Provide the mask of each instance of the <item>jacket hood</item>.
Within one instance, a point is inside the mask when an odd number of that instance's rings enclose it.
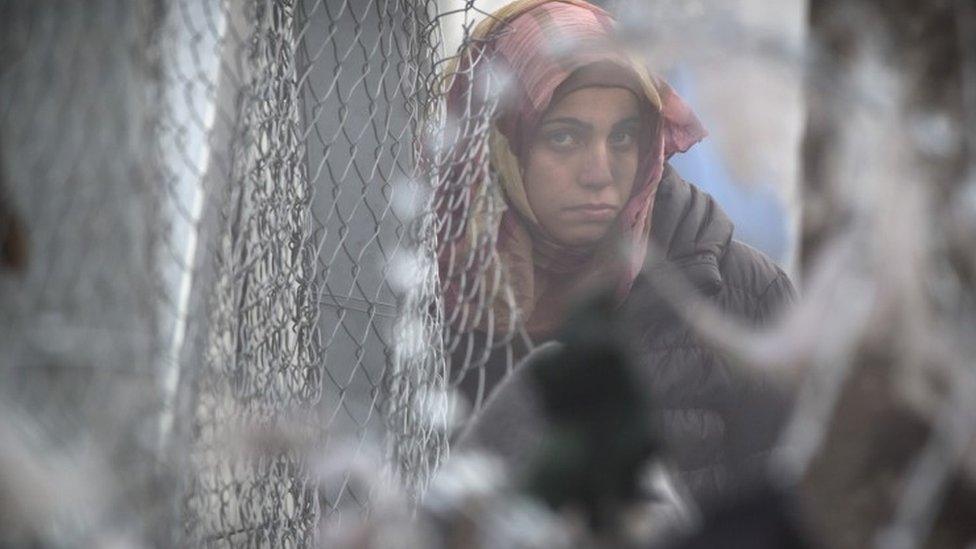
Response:
[[[712,197],[681,178],[670,165],[666,165],[656,197],[651,221],[650,248],[644,270],[650,274],[666,269],[674,270],[706,294],[712,294],[720,289],[722,281],[719,266],[732,239],[734,226],[730,219]]]

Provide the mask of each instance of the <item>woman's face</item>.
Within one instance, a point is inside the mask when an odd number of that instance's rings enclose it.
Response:
[[[638,145],[641,124],[638,100],[630,90],[617,87],[588,87],[571,92],[552,105],[545,115],[530,148],[523,175],[528,201],[539,223],[549,236],[561,244],[580,245],[595,243],[607,233],[632,191],[638,164]]]

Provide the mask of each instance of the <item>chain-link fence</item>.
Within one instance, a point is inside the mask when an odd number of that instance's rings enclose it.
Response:
[[[42,477],[47,490],[16,534],[58,545],[119,535],[170,543],[307,546],[321,519],[349,508],[366,511],[376,482],[358,483],[347,470],[323,477],[322,461],[388,444],[391,466],[418,494],[448,447],[447,353],[461,345],[439,313],[432,191],[451,147],[434,145],[444,118],[440,97],[447,63],[436,1],[271,0],[267,1],[141,0],[137,2],[102,1],[67,7],[54,2],[7,2],[2,8],[2,232],[4,255],[2,321],[4,414],[18,419],[4,432],[7,465]],[[85,457],[94,477],[81,474],[69,456]],[[472,123],[485,123],[488,110],[473,115]],[[37,463],[36,455],[62,456]],[[460,19],[476,14],[467,4]],[[56,496],[70,486],[72,498]]]

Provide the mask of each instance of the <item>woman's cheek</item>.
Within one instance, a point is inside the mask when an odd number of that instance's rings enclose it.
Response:
[[[562,155],[551,153],[538,155],[532,167],[530,179],[526,181],[526,185],[530,187],[539,195],[549,198],[558,197],[566,190],[567,183],[570,179],[570,170],[566,169],[569,163]]]
[[[618,184],[620,191],[620,197],[624,202],[630,196],[635,185],[635,181],[639,162],[637,153],[635,152],[632,154],[628,154],[622,161],[620,165],[620,172],[614,177]]]

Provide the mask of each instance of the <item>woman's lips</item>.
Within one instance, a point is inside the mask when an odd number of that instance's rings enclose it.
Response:
[[[582,205],[569,207],[564,209],[573,216],[572,217],[585,220],[600,221],[612,220],[617,215],[617,207],[609,204],[586,204]]]

